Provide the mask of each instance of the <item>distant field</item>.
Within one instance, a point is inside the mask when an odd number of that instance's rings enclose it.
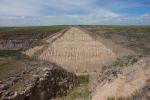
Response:
[[[67,27],[68,26],[63,26],[64,25],[60,26],[42,26],[26,27],[4,27],[2,28],[1,26],[0,31],[0,39],[41,39],[48,36],[49,35],[50,35],[59,31]]]
[[[87,28],[100,29],[124,29],[122,30],[126,29],[127,31],[127,29],[132,30],[130,29],[135,30],[150,30],[150,26],[126,26],[112,25],[80,25],[80,27]]]

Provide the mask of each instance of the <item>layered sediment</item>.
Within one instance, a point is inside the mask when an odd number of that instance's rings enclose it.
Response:
[[[102,43],[95,39],[87,33],[78,28],[74,27],[72,27],[67,31],[63,33],[58,33],[61,35],[56,36],[55,40],[51,43],[51,39],[53,38],[47,38],[47,40],[46,40],[48,44],[44,46],[36,47],[28,50],[24,53],[32,57],[36,57],[37,59],[49,61],[57,64],[61,66],[67,70],[73,72],[77,73],[94,71],[101,68],[100,66],[101,66],[111,61],[111,60],[116,58],[116,56],[114,52],[110,49],[108,48]]]

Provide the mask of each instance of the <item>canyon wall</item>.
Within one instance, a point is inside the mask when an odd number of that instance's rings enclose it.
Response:
[[[2,40],[1,38],[0,43],[0,50],[17,50],[25,48],[32,46],[30,45],[36,40],[32,39],[20,39],[16,40],[18,39],[12,40]]]

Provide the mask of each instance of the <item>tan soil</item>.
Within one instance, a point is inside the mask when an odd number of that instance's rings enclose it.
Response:
[[[146,57],[148,58],[143,58],[133,65],[128,67],[128,68],[125,69],[123,75],[120,75],[116,80],[111,83],[108,83],[102,86],[103,85],[99,85],[96,90],[97,90],[92,98],[92,100],[106,100],[109,98],[107,97],[112,97],[117,98],[122,97],[126,98],[131,96],[135,93],[137,92],[146,85],[146,83],[150,78],[150,65],[149,60],[150,62],[150,57]]]
[[[22,52],[25,54],[31,57],[34,55],[35,51],[42,49],[44,46],[37,46],[33,48],[27,50],[27,52]]]
[[[55,63],[61,66],[69,71],[78,73],[82,72],[86,72],[95,71],[102,68],[100,67],[106,64],[107,64],[118,57],[119,54],[120,56],[119,52],[125,52],[125,54],[130,53],[130,51],[123,48],[119,46],[112,43],[111,44],[113,45],[109,46],[107,44],[111,43],[107,41],[106,43],[104,40],[99,41],[99,39],[96,39],[92,36],[94,36],[94,34],[92,35],[85,31],[76,27],[71,27],[67,32],[63,33],[59,33],[51,37],[44,39],[50,44],[43,46],[45,47],[37,47],[27,50],[25,53],[30,56],[36,56],[38,59],[43,60],[47,60],[51,62]],[[40,50],[43,52],[37,53],[35,52],[39,52]],[[112,50],[111,51],[112,48],[116,48]]]

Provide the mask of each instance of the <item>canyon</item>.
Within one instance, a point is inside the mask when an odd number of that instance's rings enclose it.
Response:
[[[9,39],[5,40],[0,39],[0,50],[15,50],[25,56],[30,57],[21,65],[22,67],[8,75],[3,74],[3,78],[1,78],[0,83],[0,98],[3,100],[52,100],[50,99],[67,100],[60,97],[70,95],[71,91],[77,90],[78,92],[77,87],[81,86],[80,80],[84,81],[82,77],[88,76],[88,83],[84,84],[90,93],[86,99],[91,100],[149,100],[150,96],[149,94],[150,86],[149,88],[150,78],[150,66],[149,62],[150,58],[149,54],[149,43],[145,40],[145,47],[141,46],[136,46],[139,48],[134,48],[129,46],[129,41],[121,40],[117,36],[111,35],[116,38],[110,38],[104,36],[108,30],[102,31],[96,31],[89,28],[85,28],[81,26],[70,26],[46,36],[40,39],[38,38],[14,40]],[[68,100],[85,100],[84,96],[76,98],[75,97]],[[9,58],[5,58],[1,57],[2,61]]]

